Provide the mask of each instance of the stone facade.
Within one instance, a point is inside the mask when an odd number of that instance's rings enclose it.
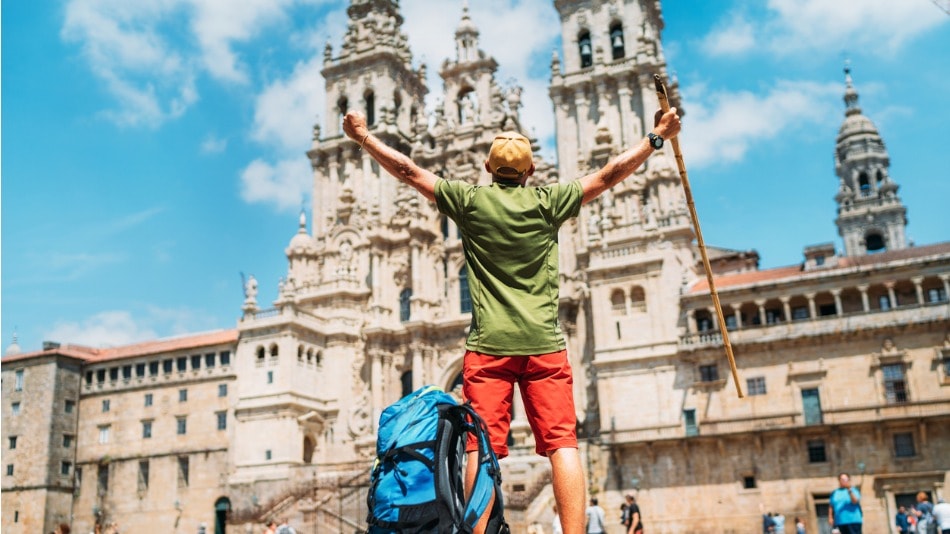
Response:
[[[289,270],[271,307],[258,304],[256,280],[248,279],[238,329],[112,349],[57,347],[3,359],[3,439],[17,436],[14,475],[3,478],[3,529],[22,533],[67,518],[82,531],[113,519],[131,531],[194,532],[203,524],[239,532],[267,518],[287,515],[305,531],[333,532],[365,528],[365,499],[377,417],[384,407],[422,384],[458,388],[469,310],[467,273],[455,225],[408,187],[393,179],[341,132],[340,121],[346,109],[362,109],[377,136],[445,178],[488,183],[481,164],[495,133],[503,129],[527,130],[520,117],[521,88],[496,81],[497,62],[479,48],[478,30],[464,7],[455,42],[456,56],[441,63],[442,98],[431,116],[424,113],[425,67],[413,67],[397,1],[352,0],[342,48],[325,50],[326,129],[315,125],[309,158],[313,172],[313,218],[303,215],[285,251]],[[745,399],[738,399],[722,350],[723,343],[672,154],[663,148],[636,174],[583,209],[560,233],[561,320],[574,370],[578,429],[590,493],[613,515],[627,492],[636,494],[651,532],[757,532],[764,511],[804,517],[810,532],[823,532],[828,496],[840,471],[850,471],[861,488],[868,532],[884,531],[898,504],[920,489],[941,497],[950,474],[950,303],[950,243],[908,248],[903,237],[907,214],[888,171],[889,157],[872,122],[862,114],[849,71],[845,86],[845,114],[836,149],[839,212],[836,223],[846,248],[839,256],[831,243],[808,246],[801,265],[759,271],[757,252],[708,249]],[[537,157],[534,184],[573,180],[602,165],[648,132],[656,99],[651,75],[668,72],[660,39],[663,23],[658,0],[572,2],[556,0],[565,50],[552,56],[551,96],[557,128],[557,165]],[[509,457],[503,461],[508,518],[517,533],[550,522],[552,497],[548,461],[534,454],[534,441],[516,398]],[[19,370],[60,387],[10,389]],[[26,433],[50,434],[42,446],[20,441]],[[13,402],[38,413],[28,419],[11,414]],[[58,475],[69,457],[83,475]],[[59,408],[68,397],[77,403],[71,416]],[[75,429],[71,447],[60,447],[69,428]],[[678,87],[672,83],[670,98],[678,106]]]

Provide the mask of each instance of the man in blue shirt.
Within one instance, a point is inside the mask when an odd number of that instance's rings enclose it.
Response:
[[[862,513],[860,505],[860,492],[850,484],[850,476],[846,473],[841,473],[838,478],[840,486],[829,496],[829,524],[838,529],[841,534],[862,534]]]

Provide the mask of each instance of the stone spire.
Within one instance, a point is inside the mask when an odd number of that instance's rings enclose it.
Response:
[[[21,353],[21,348],[18,343],[18,335],[15,329],[12,336],[12,341],[10,345],[6,349],[4,355],[7,356],[13,356]]]
[[[845,254],[849,256],[906,248],[906,209],[897,195],[898,186],[889,176],[889,156],[882,138],[873,122],[863,114],[859,104],[859,96],[852,79],[850,64],[844,67],[845,81],[845,90],[843,98],[845,105],[845,118],[838,132],[835,157],[835,170],[839,180],[839,189],[835,199],[838,204],[838,217],[836,221],[839,235],[843,238]]]
[[[474,61],[479,58],[478,40],[479,32],[476,26],[470,17],[469,12],[469,5],[467,0],[463,1],[463,11],[462,18],[455,32],[456,42],[457,61],[460,63]]]
[[[352,0],[346,12],[350,18],[339,59],[344,60],[354,54],[368,53],[377,50],[382,47],[396,54],[407,63],[411,61],[411,54],[408,44],[408,39],[402,30],[403,18],[400,12],[398,0]]]

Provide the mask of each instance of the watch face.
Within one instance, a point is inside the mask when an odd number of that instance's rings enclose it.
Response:
[[[656,149],[662,148],[664,142],[663,138],[655,134],[651,133],[649,137],[651,146]]]

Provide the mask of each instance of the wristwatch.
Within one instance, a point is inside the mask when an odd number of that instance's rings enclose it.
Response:
[[[657,150],[663,147],[664,139],[660,136],[652,132],[648,134],[649,143],[652,148]]]

